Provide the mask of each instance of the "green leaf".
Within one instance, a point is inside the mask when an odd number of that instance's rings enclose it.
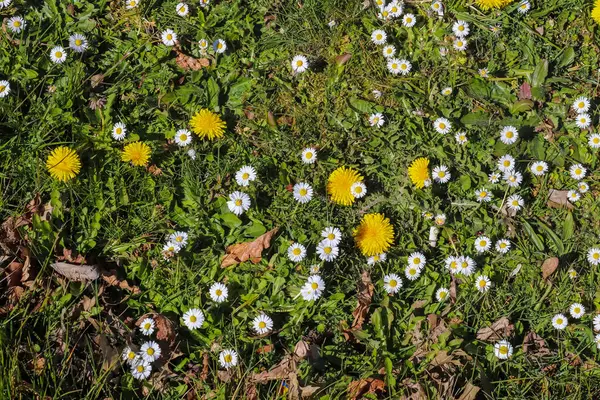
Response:
[[[241,107],[245,99],[244,98],[245,94],[252,88],[253,80],[248,78],[243,78],[239,80],[229,88],[227,105],[233,109]]]
[[[469,191],[469,188],[470,190],[472,186],[471,179],[468,175],[464,174],[466,175],[461,175],[459,179],[459,182],[461,186],[461,189],[465,192]]]
[[[556,65],[557,68],[560,68],[568,66],[572,64],[574,60],[575,56],[575,52],[573,48],[574,47],[567,47],[563,52]]]
[[[572,238],[574,233],[575,226],[574,224],[574,220],[573,216],[571,212],[568,212],[568,213],[563,224],[563,228],[562,239],[566,241]]]
[[[544,245],[538,234],[528,222],[522,219],[522,223],[525,230],[531,239],[533,243],[539,251],[544,251]]]
[[[208,80],[207,84],[208,106],[212,110],[216,109],[219,105],[219,98],[220,88],[214,78],[210,77]]]
[[[552,229],[545,224],[541,222],[538,222],[538,224],[550,239],[556,248],[557,252],[559,256],[565,254],[565,248],[563,243],[560,238],[556,235]]]
[[[242,222],[235,214],[231,213],[224,213],[226,214],[222,214],[218,217],[223,221],[223,224],[231,229],[235,228],[241,225],[243,223]]]
[[[471,113],[467,114],[461,118],[460,122],[466,125],[488,126],[490,123],[490,114],[480,111],[479,112]]]
[[[244,235],[246,236],[254,238],[259,236],[265,233],[266,232],[266,228],[259,222],[255,221],[249,226],[245,228]]]
[[[548,75],[548,60],[544,59],[539,62],[534,71],[531,79],[533,87],[541,87],[544,83]]]
[[[372,103],[368,101],[356,98],[357,97],[352,97],[348,100],[351,108],[352,108],[356,111],[364,113],[371,113],[375,105]]]
[[[518,101],[517,101],[512,105],[511,110],[510,109],[511,114],[516,114],[528,111],[532,109],[533,109],[534,103],[532,100],[527,99],[523,99]]]

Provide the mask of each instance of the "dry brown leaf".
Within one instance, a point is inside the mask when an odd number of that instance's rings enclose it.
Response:
[[[99,276],[99,271],[97,265],[81,265],[62,262],[51,263],[51,267],[57,272],[68,279],[75,281],[89,281],[97,279]]]
[[[520,86],[519,94],[518,96],[519,100],[526,99],[531,99],[532,97],[530,84],[526,82],[522,82],[524,83]]]
[[[449,293],[452,304],[453,304],[456,302],[457,296],[457,286],[456,279],[452,274],[451,279],[451,281]]]
[[[549,194],[549,198],[547,202],[548,207],[553,208],[563,208],[572,209],[575,207],[568,201],[568,191],[562,190],[550,189]]]
[[[477,396],[477,394],[480,390],[480,388],[474,385],[469,382],[468,381],[464,388],[462,395],[457,399],[460,400],[475,400]]]
[[[86,263],[86,259],[81,254],[77,254],[73,255],[73,251],[69,249],[63,248],[63,253],[62,255],[57,257],[58,262],[59,261],[63,261],[75,264],[84,264]]]
[[[541,269],[542,269],[542,278],[545,280],[551,275],[555,272],[558,267],[559,263],[559,259],[556,257],[552,257],[547,259],[543,262]]]
[[[103,83],[104,79],[104,74],[96,74],[92,76],[91,75],[90,81],[92,89],[98,86]]]
[[[444,350],[440,351],[438,351],[436,355],[432,361],[431,360],[430,365],[435,367],[437,366],[441,366],[445,364],[453,364],[459,366],[461,365],[461,362],[457,359],[453,357],[453,355],[448,354],[448,352]]]
[[[371,378],[361,379],[357,381],[352,381],[348,386],[347,390],[348,394],[348,398],[355,400],[361,399],[365,395],[369,393],[377,395],[381,395],[385,393],[385,384],[383,380],[379,379]]]
[[[23,270],[24,264],[16,261],[14,261],[9,264],[5,270],[7,281],[8,287],[11,288],[16,286],[20,286]]]
[[[304,398],[311,397],[315,395],[320,389],[321,391],[321,387],[313,386],[304,386],[306,387],[301,387],[301,397]]]
[[[178,66],[185,70],[195,70],[193,71],[199,70],[210,65],[209,59],[205,58],[196,59],[196,58],[187,55],[182,52],[176,47],[174,47],[174,51],[177,53],[176,62]]]
[[[95,297],[89,297],[84,295],[82,300],[81,302],[83,310],[84,311],[89,312],[94,306],[96,302],[95,299]]]
[[[111,370],[118,365],[119,357],[120,353],[113,347],[110,344],[105,334],[100,334],[94,337],[94,341],[98,346],[101,352],[103,357],[102,368],[105,372]]]
[[[404,387],[408,393],[402,396],[401,400],[423,400],[428,399],[427,395],[420,383],[412,381],[410,378],[407,378],[402,381],[403,388]]]
[[[278,231],[278,227],[271,230],[260,236],[253,241],[235,244],[228,247],[226,251],[227,252],[220,265],[224,268],[229,266],[244,262],[248,260],[256,264],[262,259],[262,251],[270,247],[270,242],[273,236]]]
[[[256,351],[258,354],[269,353],[273,351],[274,347],[274,345],[272,344],[268,344],[257,349]]]
[[[343,65],[349,61],[351,59],[352,55],[353,54],[348,53],[344,53],[344,54],[337,56],[335,60],[337,65]]]
[[[550,350],[548,348],[544,339],[536,333],[530,330],[525,338],[523,344],[523,352],[530,355],[535,357],[544,356],[550,354]]]
[[[107,283],[110,286],[115,286],[128,291],[132,292],[133,294],[137,294],[141,293],[140,288],[134,285],[130,285],[126,279],[122,280],[118,280],[117,273],[114,269],[110,271],[102,272],[102,277],[103,281]]]
[[[427,339],[434,343],[437,343],[439,336],[446,332],[450,331],[449,330],[445,323],[445,322],[442,318],[438,318],[436,314],[429,314],[427,317],[429,324],[430,333]]]
[[[217,373],[217,377],[218,377],[220,381],[225,382],[225,383],[230,381],[232,378],[232,370],[230,369],[226,370],[218,370]]]
[[[483,341],[496,341],[510,337],[514,329],[514,325],[510,323],[509,319],[505,317],[502,317],[491,325],[490,327],[485,327],[480,329],[477,333],[477,339]]]
[[[364,270],[361,275],[361,279],[358,284],[358,299],[357,306],[353,313],[354,321],[352,325],[352,329],[357,330],[362,328],[362,326],[366,319],[370,305],[372,301],[372,297],[374,292],[374,286],[372,283],[369,272],[366,270]]]

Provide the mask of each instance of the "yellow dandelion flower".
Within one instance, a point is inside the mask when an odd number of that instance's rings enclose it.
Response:
[[[341,205],[352,205],[355,199],[351,191],[352,184],[363,181],[363,177],[354,169],[344,167],[340,167],[331,173],[327,185],[327,191],[331,197],[332,201]]]
[[[419,158],[414,161],[408,169],[409,176],[411,180],[417,188],[421,189],[425,186],[425,182],[430,179],[428,167],[429,165],[429,160],[426,158]]]
[[[600,0],[596,0],[594,7],[591,13],[591,16],[594,20],[595,21],[600,24]]]
[[[127,162],[131,162],[135,166],[142,166],[146,165],[150,158],[151,151],[150,147],[146,144],[142,142],[134,142],[125,146],[122,152],[121,157],[122,161]]]
[[[373,256],[378,255],[387,251],[393,243],[394,231],[389,219],[382,214],[366,214],[363,218],[359,226],[353,232],[357,246],[365,256]]]
[[[46,166],[51,176],[56,179],[65,182],[75,177],[79,173],[81,165],[80,159],[75,151],[64,146],[53,149],[46,162]]]
[[[220,116],[206,109],[202,109],[193,116],[190,123],[192,131],[202,138],[206,138],[210,140],[222,137],[224,133],[225,123]]]
[[[502,8],[509,4],[513,2],[515,0],[476,0],[477,5],[481,8],[481,9],[486,10],[493,8]]]

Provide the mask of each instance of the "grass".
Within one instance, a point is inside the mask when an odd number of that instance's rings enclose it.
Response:
[[[10,243],[3,228],[0,234],[2,261],[0,339],[0,398],[284,398],[282,379],[256,384],[256,396],[249,377],[278,365],[302,341],[318,347],[318,358],[295,360],[299,386],[317,388],[313,399],[347,398],[350,382],[383,381],[386,393],[369,389],[371,398],[401,398],[420,388],[428,398],[461,398],[469,384],[478,387],[475,399],[555,398],[578,399],[599,397],[598,353],[591,321],[600,308],[597,267],[587,263],[585,253],[600,242],[598,151],[587,146],[589,131],[576,128],[570,105],[580,94],[593,100],[590,114],[597,123],[599,72],[598,28],[589,17],[591,3],[583,0],[532,2],[532,11],[523,16],[511,5],[501,11],[481,12],[472,2],[446,1],[444,19],[432,15],[429,2],[406,2],[405,11],[417,15],[418,25],[407,30],[399,21],[378,21],[375,8],[340,0],[271,1],[215,0],[205,9],[192,2],[189,17],[176,16],[175,1],[142,1],[136,9],[127,11],[121,2],[52,2],[36,5],[20,1],[0,10],[0,16],[25,15],[26,30],[0,36],[0,79],[10,80],[11,94],[0,100],[0,220],[25,215],[29,221],[19,228],[20,240]],[[119,356],[124,346],[144,342],[134,323],[148,312],[162,314],[175,324],[163,351],[166,355],[146,381],[135,380]],[[366,212],[381,212],[391,219],[397,236],[385,263],[368,266],[350,236]],[[297,296],[317,258],[313,251],[323,227],[338,226],[344,235],[339,258],[321,267],[326,293],[313,304]],[[200,107],[216,111],[228,123],[225,138],[211,143],[194,137],[195,161],[171,141]],[[342,165],[355,167],[366,178],[368,195],[351,207],[336,206],[327,199],[325,186],[330,172]],[[160,42],[160,31],[169,28],[177,32],[183,53],[202,59],[198,40],[224,38],[229,50],[223,55],[208,54],[210,66],[197,71],[184,70],[175,62],[176,53]],[[117,285],[102,279],[74,283],[50,267],[67,249],[117,276]],[[252,240],[273,227],[280,228],[260,262],[220,268],[227,246]],[[452,178],[449,184],[418,191],[409,181],[406,167],[419,156],[450,167]],[[83,165],[79,176],[65,184],[51,179],[44,164],[50,151],[61,144],[77,150]],[[567,168],[576,162],[587,166],[589,190],[572,209],[548,207],[549,189],[575,189]],[[123,145],[110,137],[112,125],[122,120],[128,127],[126,142],[142,140],[153,148],[149,168],[128,166],[119,159]],[[475,276],[458,278],[456,302],[437,303],[436,290],[453,284],[443,259],[454,254],[472,255],[478,263]],[[226,208],[227,195],[238,188],[233,175],[243,164],[255,166],[259,178],[245,190],[253,205],[238,218]],[[515,349],[507,362],[493,356],[494,341],[477,340],[477,331],[506,316],[515,327],[508,339]],[[392,76],[386,69],[381,49],[370,42],[371,31],[380,28],[414,68],[407,76]],[[400,293],[389,297],[383,289],[383,275],[394,272],[403,277],[407,255],[422,250],[429,263],[417,281],[404,280]],[[513,154],[525,180],[517,190],[487,183],[499,156]],[[343,331],[352,325],[362,271],[367,270],[375,287],[363,327],[347,337]],[[91,45],[82,56],[70,51],[64,65],[52,64],[47,52],[76,32],[85,33]],[[494,240],[508,236],[513,248],[507,255],[474,253],[473,242],[482,233]],[[191,244],[169,262],[160,254],[167,235],[175,230],[189,231]],[[574,301],[586,306],[586,315],[559,332],[550,325],[553,314],[565,313]],[[453,51],[451,25],[457,18],[470,23],[468,52]],[[431,221],[422,217],[424,211],[447,214],[436,248],[428,246]],[[287,186],[306,181],[315,188],[315,198],[305,206],[295,202]],[[259,337],[250,329],[252,318],[264,311],[274,319],[274,334]],[[202,330],[189,331],[180,318],[191,307],[202,308],[207,318]],[[236,348],[240,364],[227,375],[217,362],[220,349]],[[506,216],[500,209],[507,195],[523,195],[527,206],[515,216]],[[308,246],[309,258],[297,266],[286,258],[287,247],[294,241]],[[216,281],[228,282],[229,300],[220,305],[211,301],[207,290]],[[543,338],[548,352],[538,356],[522,346],[531,331]],[[308,72],[292,75],[289,62],[296,54],[305,54],[312,65]],[[522,137],[507,147],[497,137],[504,125],[516,125]],[[10,264],[31,261],[30,278],[14,281]],[[456,127],[450,135],[441,135],[432,128],[433,119],[444,116]],[[535,159],[548,161],[550,172],[541,178],[529,174],[528,167]],[[318,146],[319,158],[315,165],[301,164],[300,153],[307,146]],[[558,256],[560,265],[547,281],[541,278],[541,262]],[[473,278],[481,273],[492,278],[492,289],[483,295],[475,290]],[[27,212],[27,204],[37,197],[51,208],[50,216]],[[492,203],[480,205],[472,193],[485,186],[495,194]],[[380,130],[367,125],[367,115],[382,111],[387,121]],[[458,145],[453,136],[457,130],[468,132],[468,145]],[[518,98],[523,83],[531,85],[532,99]],[[431,315],[444,322],[436,336]],[[489,79],[478,76],[480,68],[489,68]],[[449,97],[439,94],[445,86],[454,89]],[[346,63],[335,62],[345,53],[352,55]],[[438,48],[450,49],[444,58]]]

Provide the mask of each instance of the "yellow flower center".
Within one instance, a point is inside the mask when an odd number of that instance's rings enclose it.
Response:
[[[561,318],[557,318],[559,319],[556,319],[556,323],[559,325],[560,325],[564,322],[563,321]]]
[[[330,247],[326,247],[325,246],[324,251],[326,254],[330,254],[332,252],[332,248]]]
[[[582,170],[578,168],[575,170],[575,174],[578,175],[582,173]]]
[[[136,368],[137,371],[141,373],[142,372],[144,372],[144,366],[140,365],[139,364]]]
[[[480,196],[481,198],[485,198],[487,196],[487,192],[483,191],[481,193],[480,191]]]
[[[77,46],[81,46],[83,42],[82,41],[81,39],[76,39],[75,41],[75,45]]]
[[[330,233],[327,235],[327,239],[332,240],[336,239],[335,238],[335,234],[331,233]]]
[[[391,281],[390,279],[389,285],[391,288],[395,288],[397,285],[397,281],[393,279]]]
[[[537,168],[538,171],[542,171],[543,170],[543,166],[542,165],[538,165]]]
[[[443,171],[439,171],[438,174],[439,177],[441,178],[445,177],[446,173]]]
[[[586,123],[587,119],[585,117],[581,117],[583,118],[580,118],[580,123]]]
[[[302,196],[306,196],[307,194],[307,189],[303,188],[299,190],[299,195]]]
[[[219,42],[217,45],[217,48],[220,49],[223,47],[223,44]],[[302,62],[300,62],[300,65],[302,65]]]
[[[456,269],[458,267],[458,263],[456,261],[452,261],[450,264],[450,268],[452,269]]]
[[[189,320],[191,321],[189,322],[195,323],[197,321],[197,317],[193,315],[191,316],[190,316]]]
[[[294,248],[293,250],[293,254],[297,256],[301,254],[301,249],[299,248]]]
[[[127,357],[129,360],[133,360],[134,359],[136,355],[133,351],[129,351],[127,355]]]
[[[406,22],[408,23],[412,23],[412,18],[408,17],[407,19],[406,17]]]
[[[362,187],[358,186],[356,187],[354,188],[356,189],[354,189],[356,193],[360,193],[358,194],[362,193]]]
[[[480,280],[479,283],[480,288],[484,288],[486,285],[486,281],[484,280]]]
[[[222,295],[222,291],[221,289],[217,289],[215,292],[215,293],[217,296],[221,296]]]
[[[504,355],[508,354],[508,347],[503,345],[504,346],[500,346],[499,351],[500,354]]]
[[[183,7],[180,7],[179,11],[182,13],[186,12],[185,11],[185,7],[181,6]]]
[[[136,5],[136,2],[134,1],[130,1],[130,3],[129,3],[131,7],[132,7]]]
[[[401,69],[406,70],[408,67],[406,63],[402,63],[401,65]]]
[[[145,330],[149,330],[151,328],[151,324],[150,323],[146,323],[144,326],[144,327]]]
[[[312,152],[308,152],[306,153],[305,154],[305,158],[310,159],[313,157],[313,153]]]
[[[382,39],[382,35],[381,34],[377,34],[376,37],[377,40],[381,40]]]
[[[241,199],[237,199],[236,201],[235,199],[235,205],[238,206],[242,206],[242,201]]]
[[[585,103],[583,102],[579,102],[578,105],[579,108],[583,108],[585,107]]]
[[[458,47],[462,47],[463,46],[463,42],[462,41],[458,41],[457,43]]]
[[[382,14],[383,17],[387,17],[389,14],[389,12],[387,11],[383,11]]]
[[[592,256],[592,258],[596,260],[600,259],[600,253],[594,253]]]
[[[392,63],[392,69],[397,69],[398,67],[399,66],[395,63]]]
[[[303,61],[302,60],[298,60],[296,63],[297,67],[301,67],[303,65]]]
[[[314,290],[318,289],[319,286],[318,283],[314,282],[311,284],[311,288]]]
[[[186,134],[181,134],[180,136],[180,140],[183,142],[187,141],[188,137]]]
[[[18,21],[14,21],[14,27],[18,27],[17,28],[21,26],[21,22],[17,20]]]
[[[463,141],[467,139],[466,138],[464,135],[460,135],[459,138],[462,142]]]
[[[267,325],[266,324],[264,321],[260,321],[258,325],[260,329],[265,329]]]
[[[419,259],[418,257],[414,259],[413,262],[415,265],[421,264],[419,263],[421,262],[420,257]]]
[[[506,131],[506,137],[510,139],[511,138],[513,138],[514,134],[512,131],[508,131],[507,133]]]
[[[447,295],[448,294],[444,291],[443,291],[439,293],[439,297],[442,299],[444,299]]]
[[[178,242],[182,242],[183,241],[183,237],[182,236],[178,236],[174,239]]]
[[[166,40],[172,40],[172,36],[173,38],[172,34],[167,34],[166,38],[168,39]]]
[[[226,363],[231,363],[232,359],[232,356],[229,354],[228,354],[224,356],[224,359]]]
[[[248,173],[244,173],[242,176],[242,179],[245,180],[249,179],[249,175],[250,176]]]
[[[57,58],[61,58],[63,56],[62,52],[58,51],[55,53],[55,57]]]
[[[155,351],[153,348],[148,348],[147,350],[147,354],[151,356],[154,355]]]
[[[391,8],[391,12],[396,13],[398,10],[399,9],[395,6]]]
[[[0,92],[4,92],[4,91],[6,87],[5,85],[0,85]]]
[[[439,126],[440,129],[444,129],[446,128],[446,124],[444,123],[440,123]]]
[[[578,307],[574,308],[574,312],[575,314],[579,314],[581,310],[579,309],[581,308]]]
[[[485,241],[480,241],[480,246],[483,247],[487,245],[487,242]]]
[[[460,31],[464,31],[464,26],[460,25],[459,24],[458,30]]]
[[[116,130],[116,134],[119,135],[122,133],[122,128],[117,128]]]
[[[464,260],[461,264],[462,268],[466,268],[468,267],[468,263],[465,261]]]
[[[600,144],[600,138],[594,137],[596,138],[592,138],[594,139],[592,140],[594,144]]]

